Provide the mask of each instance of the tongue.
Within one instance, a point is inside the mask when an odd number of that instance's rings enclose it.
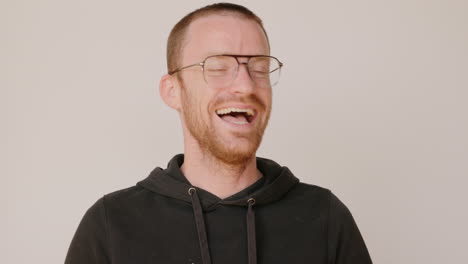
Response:
[[[236,115],[224,115],[221,117],[224,121],[237,124],[247,124],[248,122],[244,115],[242,114],[238,114]]]

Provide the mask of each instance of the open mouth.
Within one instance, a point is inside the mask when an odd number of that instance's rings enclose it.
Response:
[[[216,110],[216,114],[222,119],[227,122],[239,125],[243,125],[251,123],[254,120],[255,116],[255,111],[252,109],[230,108],[224,108]]]

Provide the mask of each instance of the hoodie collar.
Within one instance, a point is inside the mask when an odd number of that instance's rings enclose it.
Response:
[[[219,204],[243,206],[248,207],[247,200],[251,198],[255,199],[256,205],[267,204],[275,201],[279,199],[291,188],[299,181],[290,171],[287,167],[283,167],[271,160],[257,157],[257,167],[263,175],[259,180],[243,190],[225,199],[221,199],[215,195],[207,191],[197,187],[200,202],[204,210],[210,210]],[[167,169],[163,170],[162,168],[158,167],[153,170],[147,178],[137,184],[147,189],[165,196],[192,203],[191,197],[188,192],[189,188],[193,187],[183,174],[180,168],[184,160],[184,154],[178,154],[171,159],[168,164]]]

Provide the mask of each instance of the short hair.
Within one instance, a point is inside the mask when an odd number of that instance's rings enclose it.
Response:
[[[178,68],[182,57],[183,44],[186,32],[190,24],[195,20],[199,18],[214,14],[226,14],[237,15],[241,17],[255,21],[262,29],[266,37],[268,44],[269,42],[268,37],[262,21],[257,15],[247,8],[240,5],[229,3],[218,3],[214,4],[211,4],[193,11],[182,18],[172,29],[169,35],[167,43],[167,51],[166,55],[167,59],[167,70],[170,72]]]

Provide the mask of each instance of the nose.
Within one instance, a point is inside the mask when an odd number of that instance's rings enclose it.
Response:
[[[241,93],[248,94],[253,93],[255,86],[255,84],[249,73],[247,62],[240,62],[239,65],[237,73],[233,82],[231,86],[231,89],[233,93]]]

